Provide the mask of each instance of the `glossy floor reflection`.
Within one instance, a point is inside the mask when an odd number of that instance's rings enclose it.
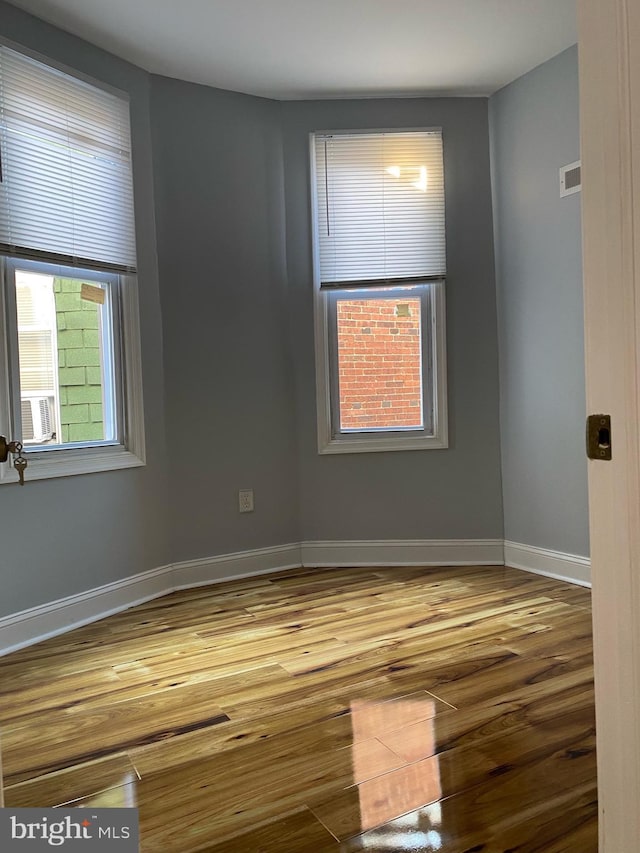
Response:
[[[518,853],[597,853],[597,825],[590,596],[584,589],[498,567],[449,569],[302,570],[173,594],[0,659],[0,717],[7,806],[74,805],[80,808],[138,806],[143,853],[307,853],[374,851]]]

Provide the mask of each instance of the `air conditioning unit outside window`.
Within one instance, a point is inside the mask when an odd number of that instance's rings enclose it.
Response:
[[[52,397],[31,397],[21,399],[22,429],[22,439],[24,443],[40,443],[51,440],[55,430],[54,425],[53,406],[54,402]]]

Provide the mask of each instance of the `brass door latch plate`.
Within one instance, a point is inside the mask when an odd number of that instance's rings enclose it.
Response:
[[[607,461],[612,459],[611,428],[611,419],[610,415],[602,414],[594,414],[587,417],[587,456],[591,459]]]

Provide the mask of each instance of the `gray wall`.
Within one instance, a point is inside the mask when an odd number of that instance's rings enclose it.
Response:
[[[8,485],[0,487],[0,509],[2,544],[0,551],[0,616],[66,596],[167,563],[168,555],[165,516],[166,479],[164,429],[161,322],[157,272],[149,114],[149,79],[146,73],[74,37],[48,25],[0,1],[0,31],[3,36],[130,93],[131,101],[144,391],[148,464],[144,468],[31,482],[23,488]]]
[[[584,419],[585,415],[580,194],[559,198],[558,168],[579,159],[578,71],[577,51],[574,46],[493,95],[490,102],[499,328],[502,460],[506,540],[581,555],[589,554]]]
[[[293,387],[288,346],[280,105],[275,102],[154,76],[152,84],[153,137],[160,274],[164,325],[164,358],[167,428],[171,484],[172,552],[177,561],[299,540]],[[238,514],[237,491],[247,486],[255,490],[255,513]]]
[[[307,539],[493,538],[503,536],[496,310],[487,100],[481,99],[412,99],[278,103],[150,75],[0,1],[0,31],[6,37],[131,93],[148,465],[144,468],[36,482],[0,489],[2,543],[0,616],[176,561]],[[449,450],[318,456],[316,442],[308,134],[317,129],[442,126],[444,131],[448,247],[447,313],[450,444]],[[506,88],[491,100],[499,285],[504,493],[507,539],[582,554],[587,554],[586,485],[582,445],[584,405],[578,197],[557,198],[557,167],[577,158],[576,51],[567,52]],[[254,487],[257,511],[243,516],[237,512],[237,489]]]
[[[482,538],[502,537],[498,408],[497,340],[489,160],[487,101],[483,99],[374,99],[283,103],[283,115],[288,267],[295,364],[302,539]],[[447,232],[447,315],[450,448],[446,450],[318,456],[316,438],[316,422],[308,145],[309,133],[316,130],[442,126],[444,135]]]

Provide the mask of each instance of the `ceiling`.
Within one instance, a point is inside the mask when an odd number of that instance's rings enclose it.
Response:
[[[232,90],[282,99],[416,95],[488,95],[576,42],[575,0],[106,0],[13,0],[14,4],[154,73]]]

